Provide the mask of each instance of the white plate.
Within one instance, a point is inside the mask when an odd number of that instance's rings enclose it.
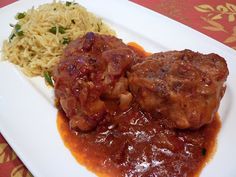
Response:
[[[218,146],[217,151],[214,157],[204,169],[201,176],[208,177],[216,176],[221,177],[236,176],[235,162],[236,154],[236,108],[235,104],[236,96],[236,52],[232,49],[192,29],[159,14],[128,1],[104,0],[94,0],[92,1],[82,0],[78,2],[87,8],[87,9],[101,17],[117,31],[118,37],[122,38],[125,42],[131,41],[135,41],[145,47],[147,51],[155,52],[174,49],[178,50],[187,48],[205,53],[217,53],[224,57],[227,61],[230,73],[227,82],[227,88],[226,93],[221,103],[219,112],[223,121],[221,130],[218,139]],[[63,144],[56,127],[56,115],[57,111],[53,105],[53,91],[47,88],[42,78],[36,78],[30,79],[26,77],[14,66],[6,62],[0,62],[0,131],[24,163],[35,176],[45,177],[80,176],[93,176],[93,174],[77,163],[68,150]],[[39,0],[35,1],[25,0],[21,0],[0,10],[1,23],[0,43],[9,36],[11,28],[9,27],[9,23],[14,23],[14,16],[16,13],[47,2],[51,2],[51,0]]]

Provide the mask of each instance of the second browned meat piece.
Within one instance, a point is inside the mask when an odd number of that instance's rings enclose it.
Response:
[[[163,119],[163,123],[169,127],[184,129],[187,128],[198,128],[211,122],[217,112],[222,96],[224,95],[225,89],[224,83],[226,80],[228,73],[227,65],[224,59],[216,54],[211,54],[205,55],[188,50],[184,50],[182,51],[174,51],[158,53],[152,55],[148,57],[144,61],[133,66],[128,76],[130,89],[136,100],[144,110],[151,112],[157,117]]]

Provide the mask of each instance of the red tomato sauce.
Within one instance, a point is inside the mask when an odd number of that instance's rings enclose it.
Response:
[[[203,168],[215,152],[217,136],[221,126],[220,118],[216,115],[212,123],[196,130],[181,130],[165,128],[158,117],[153,117],[148,113],[144,112],[134,103],[129,110],[122,112],[115,112],[108,122],[113,122],[110,126],[105,123],[98,126],[94,131],[87,133],[81,133],[70,130],[68,120],[62,112],[58,112],[57,122],[57,126],[60,134],[65,145],[70,151],[77,161],[96,174],[96,175],[105,177],[108,176],[125,176],[129,177],[134,176],[159,176],[163,177],[168,176],[198,176]],[[139,50],[139,54],[146,56],[151,54],[146,52],[136,44],[134,43],[129,45],[136,50]]]

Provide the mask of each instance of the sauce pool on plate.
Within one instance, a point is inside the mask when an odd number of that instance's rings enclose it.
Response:
[[[135,110],[135,108],[131,108],[128,112],[115,116],[114,120],[117,124],[109,129],[102,126],[95,131],[90,133],[77,133],[70,130],[67,118],[59,111],[57,121],[58,129],[66,147],[70,150],[72,154],[79,163],[85,166],[90,170],[94,172],[99,176],[129,176],[197,176],[213,154],[216,146],[216,137],[221,125],[218,115],[212,123],[196,131],[187,130],[187,131],[174,130],[163,128],[158,120],[154,120],[148,115],[146,115],[139,110]]]

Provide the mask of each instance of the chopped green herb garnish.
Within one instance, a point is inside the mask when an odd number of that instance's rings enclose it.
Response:
[[[70,21],[74,24],[75,24],[75,20],[73,19]]]
[[[21,19],[25,17],[26,15],[25,11],[24,13],[17,13],[16,18],[17,19]]]
[[[66,1],[66,6],[70,6],[72,3],[73,2]]]
[[[55,8],[52,10],[56,11],[56,8]]]
[[[62,44],[68,44],[70,41],[68,38],[63,38]]]
[[[205,156],[207,152],[206,148],[202,148],[202,151],[201,152],[203,156]]]
[[[10,43],[12,39],[16,36],[15,33],[12,33],[9,37],[9,38]]]
[[[66,2],[66,6],[69,6],[73,4],[74,5],[78,4],[79,3],[74,3],[67,1]]]
[[[15,30],[18,31],[21,29],[21,25],[17,24],[15,26]]]
[[[24,33],[21,29],[21,25],[17,24],[15,26],[15,33],[19,36],[23,36],[24,34]]]
[[[51,76],[49,72],[45,71],[44,74],[44,78],[47,83],[51,86],[53,87],[54,86]]]
[[[18,31],[15,33],[19,36],[23,36],[24,34],[24,32],[22,31]]]
[[[59,26],[58,31],[62,34],[66,33],[65,32],[65,28],[61,26]]]
[[[57,30],[57,28],[55,27],[51,27],[53,28],[49,29],[49,33],[50,32],[54,34],[56,34]]]
[[[49,29],[49,33],[50,32],[54,34],[58,33],[57,32],[57,27],[51,27],[53,28]],[[61,26],[59,26],[58,29],[59,33],[64,34],[65,32],[65,28]]]

